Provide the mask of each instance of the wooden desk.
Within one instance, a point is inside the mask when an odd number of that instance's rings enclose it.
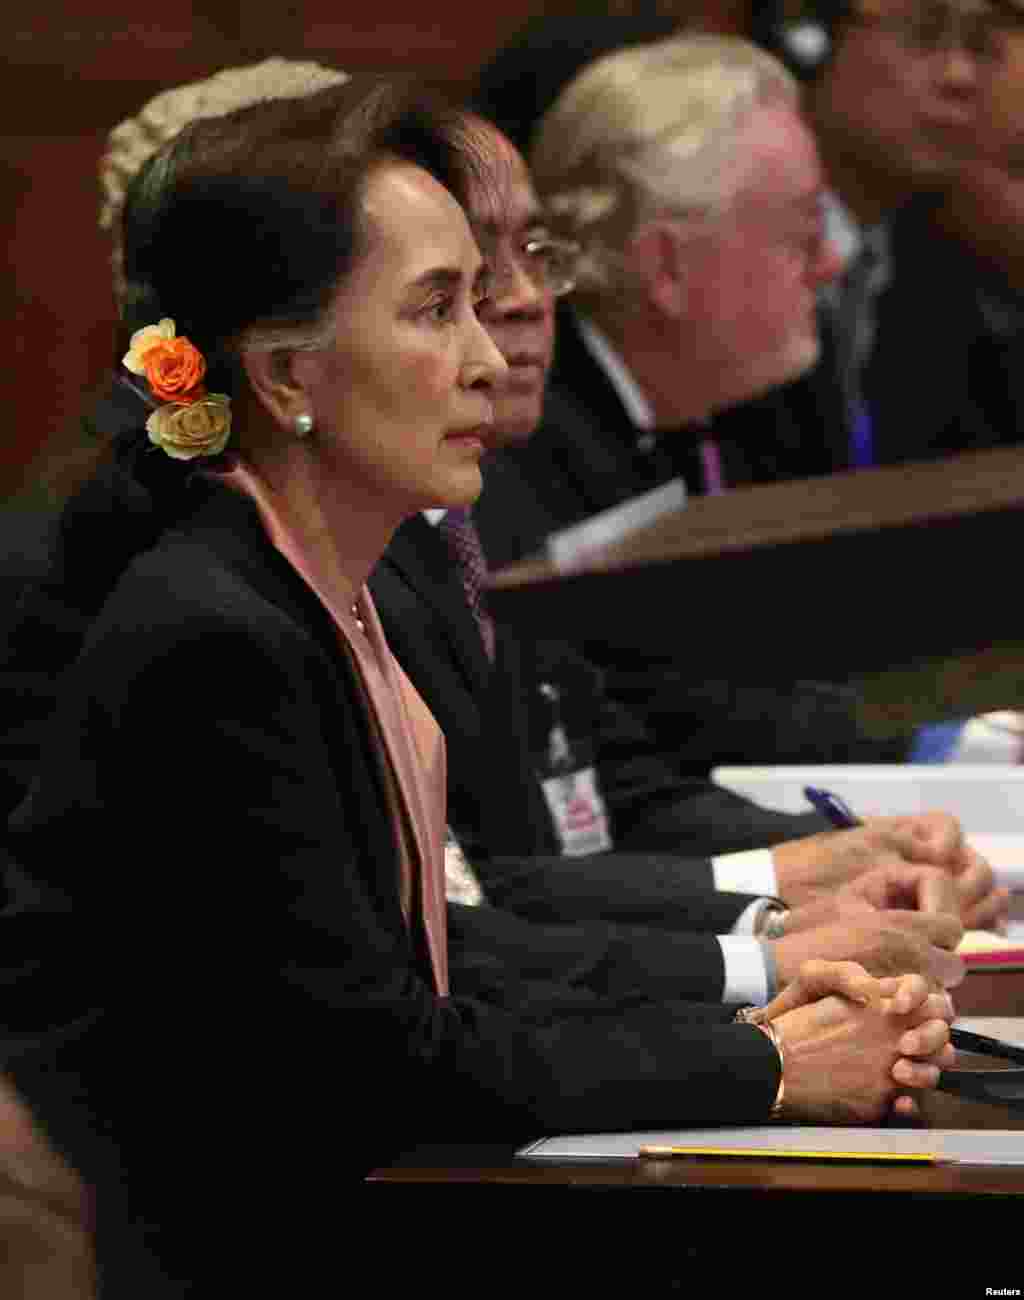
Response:
[[[421,1147],[369,1177],[361,1204],[368,1223],[401,1222],[410,1254],[400,1256],[412,1281],[430,1243],[444,1242],[486,1268],[508,1288],[523,1288],[537,1298],[616,1294],[734,1296],[742,1292],[711,1282],[763,1282],[768,1259],[787,1259],[785,1297],[851,1293],[838,1284],[861,1283],[863,1294],[885,1300],[929,1286],[933,1297],[985,1294],[984,1288],[1019,1284],[1024,1271],[1020,1226],[1024,1208],[1024,1169],[947,1166],[882,1166],[866,1164],[671,1160],[544,1166],[514,1161],[510,1145]],[[479,1296],[479,1272],[445,1278],[446,1295]],[[993,1126],[1006,1127],[1002,1110]],[[699,1276],[706,1286],[689,1289]]]
[[[626,658],[640,651],[659,659],[666,654],[664,612],[685,591],[688,608],[716,611],[685,644],[685,668],[691,680],[723,678],[736,682],[861,679],[861,694],[878,728],[903,727],[943,717],[1017,707],[1023,691],[1024,615],[1003,593],[1003,574],[984,557],[1014,553],[1024,506],[1024,449],[1017,447],[970,453],[943,460],[844,472],[810,480],[752,486],[694,500],[589,560],[584,571],[561,577],[545,558],[529,559],[491,575],[489,606],[496,619],[583,644],[591,641]],[[824,600],[828,617],[807,619],[807,594],[857,590],[870,573],[872,619],[865,619],[856,601]],[[956,583],[957,619],[948,617],[951,575],[965,572],[971,580]],[[773,630],[750,654],[750,627],[760,621]]]
[[[785,1289],[774,1293],[786,1296],[850,1294],[840,1283],[860,1283],[858,1294],[880,1298],[921,1294],[927,1284],[933,1297],[985,1294],[984,1288],[1019,1285],[1024,1269],[1019,1227],[1024,1210],[1024,1169],[749,1161],[650,1161],[544,1166],[513,1161],[511,1145],[422,1147],[369,1177],[363,1199],[368,1221],[411,1223],[426,1242],[460,1243],[507,1288],[514,1285],[539,1298],[593,1295],[741,1295],[725,1283],[763,1284],[769,1260],[785,1260]],[[479,1273],[470,1279],[455,1273],[445,1284],[448,1295],[479,1296]]]
[[[399,1215],[429,1237],[493,1243],[495,1276],[533,1288],[537,1297],[581,1295],[584,1285],[602,1295],[626,1286],[656,1295],[683,1294],[701,1270],[715,1269],[693,1296],[717,1294],[712,1277],[764,1279],[769,1260],[789,1258],[791,1244],[802,1243],[795,1259],[809,1280],[828,1267],[832,1284],[807,1289],[807,1294],[840,1293],[837,1276],[873,1282],[876,1297],[913,1294],[928,1281],[935,1296],[985,1294],[985,1288],[1020,1286],[1024,1271],[1024,1168],[921,1166],[721,1160],[608,1162],[550,1166],[517,1161],[511,1144],[422,1145],[367,1178],[368,1215]],[[970,974],[955,997],[961,1014],[1024,1015],[1024,972]],[[1023,1128],[1024,1115],[940,1094],[928,1096],[923,1124],[959,1128]],[[463,1285],[454,1277],[455,1294],[478,1294],[479,1280]],[[804,1294],[791,1275],[792,1264],[785,1269],[787,1294]],[[512,1240],[516,1248],[507,1255],[500,1243]]]

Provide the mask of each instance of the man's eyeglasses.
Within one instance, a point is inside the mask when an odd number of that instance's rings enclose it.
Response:
[[[575,287],[577,264],[580,250],[578,244],[545,235],[529,237],[516,244],[512,254],[499,255],[494,240],[481,240],[481,247],[490,269],[488,297],[499,298],[512,275],[511,260],[538,291],[550,293],[557,297],[568,293]]]
[[[885,31],[893,35],[908,53],[924,57],[961,50],[980,60],[990,61],[1000,57],[1002,50],[999,20],[990,10],[978,10],[966,13],[938,5],[926,5],[916,13],[904,16],[866,15],[853,10],[846,18],[849,23]]]

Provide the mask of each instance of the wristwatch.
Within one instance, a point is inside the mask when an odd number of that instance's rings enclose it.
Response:
[[[758,916],[755,925],[755,933],[756,937],[767,940],[778,940],[784,937],[789,914],[789,909],[777,901],[769,900],[765,904]]]

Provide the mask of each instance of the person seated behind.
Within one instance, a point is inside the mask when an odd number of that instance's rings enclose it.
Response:
[[[999,57],[997,7],[988,0],[878,0],[837,4],[829,0],[805,0],[801,3],[764,4],[752,16],[752,38],[781,57],[802,82],[802,101],[827,173],[828,227],[844,251],[844,274],[823,293],[828,342],[816,373],[765,401],[791,430],[791,472],[806,474],[940,457],[1017,441],[1010,377],[1000,373],[998,341],[988,333],[972,287],[970,263],[935,233],[933,212],[936,202],[979,150],[978,119],[983,90]],[[843,403],[825,423],[808,398],[831,375],[838,375]],[[801,58],[799,30],[815,27],[821,36],[816,57]],[[744,411],[735,411],[715,423],[726,436],[743,436]],[[935,310],[935,284],[941,284],[940,310]]]
[[[876,1121],[894,1104],[905,1113],[948,1055],[947,1001],[914,976],[883,983],[842,964],[807,973],[771,1012],[787,1060],[762,1026],[734,1022],[720,1006],[645,1002],[537,1023],[448,989],[443,901],[444,739],[390,655],[364,581],[400,519],[428,507],[466,507],[480,490],[479,460],[505,364],[475,316],[487,275],[457,197],[474,153],[458,120],[412,108],[386,85],[353,82],[298,100],[264,104],[192,127],[140,175],[125,245],[133,332],[123,377],[141,396],[138,430],[118,445],[122,471],[141,478],[164,512],[165,530],[141,543],[124,516],[124,566],[64,681],[31,792],[10,823],[25,882],[5,927],[4,1065],[50,1134],[97,1189],[100,1261],[107,1295],[182,1295],[224,1265],[236,1285],[250,1260],[262,1277],[301,1256],[314,1275],[336,1258],[335,1211],[293,1194],[330,1162],[336,1178],[353,1180],[413,1140],[758,1120],[780,1103],[790,1117]],[[299,1114],[317,1126],[315,1143],[280,1122]],[[252,1225],[273,1222],[252,1260]]]
[[[526,643],[501,625],[491,628],[493,660],[489,662],[480,622],[479,592],[474,612],[440,524],[418,516],[400,527],[370,582],[392,646],[449,738],[449,820],[490,901],[546,921],[604,917],[661,925],[678,924],[680,893],[688,878],[804,902],[873,864],[898,867],[901,854],[917,857],[920,841],[886,838],[894,829],[883,824],[852,837],[829,835],[782,844],[781,836],[808,830],[806,819],[781,817],[737,798],[709,783],[687,782],[653,753],[643,730],[602,698],[591,671],[564,647]],[[502,182],[498,190],[470,195],[474,231],[497,271],[481,318],[510,365],[511,378],[496,395],[495,437],[504,446],[526,438],[538,422],[552,346],[555,279],[542,256],[548,237],[523,161],[510,142],[491,127],[481,127],[483,143]],[[992,924],[1006,908],[1006,891],[993,891],[990,867],[966,847],[950,820],[935,819],[952,838],[932,857],[958,869],[962,909],[972,924]],[[869,961],[864,949],[848,949],[854,929],[798,935],[801,919],[794,913],[788,938],[775,946],[782,983],[792,975],[790,950]],[[694,861],[679,857],[716,837],[721,847],[777,844],[774,850]],[[563,717],[531,729],[540,686],[557,681]],[[560,736],[563,758],[574,750],[576,763],[539,781],[543,751]],[[586,825],[574,826],[557,793],[568,779],[587,803]],[[556,268],[565,285],[565,259]],[[565,854],[561,868],[551,853]]]
[[[1021,255],[1019,233],[1024,201],[1024,96],[1021,91],[1024,68],[1024,4],[1019,0],[994,0],[999,57],[989,63],[979,89],[978,154],[965,159],[943,194],[936,220],[944,237],[953,243],[972,282],[977,302],[994,344],[999,375],[990,382],[997,387],[999,379],[1012,385],[1014,415],[1010,422],[1018,430],[1024,413],[1024,394],[1020,386],[1021,367],[1018,361],[1024,305],[1024,259]],[[973,340],[970,359],[976,366],[983,341]],[[988,378],[984,370],[974,376],[979,388]]]

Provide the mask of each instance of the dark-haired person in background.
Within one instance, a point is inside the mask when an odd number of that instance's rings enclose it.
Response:
[[[753,35],[805,80],[804,101],[828,178],[828,225],[844,256],[844,276],[824,296],[830,348],[824,363],[838,370],[844,401],[843,418],[820,419],[800,391],[781,394],[773,407],[801,425],[789,475],[929,458],[1017,441],[1013,379],[1005,373],[974,298],[971,265],[935,235],[931,214],[937,202],[983,145],[978,133],[979,91],[1000,59],[999,23],[992,0],[812,0],[806,3],[772,3],[755,6]],[[720,428],[740,437],[742,412],[724,417]],[[933,310],[936,283],[942,284],[941,311]],[[818,370],[816,394],[830,370]]]
[[[946,190],[938,218],[942,232],[952,243],[951,256],[959,256],[966,265],[978,307],[991,332],[994,353],[1002,359],[1002,371],[1016,401],[1016,414],[1011,423],[1018,429],[1024,424],[1024,393],[1021,342],[1024,332],[1024,261],[1020,236],[1024,206],[1024,2],[1020,0],[992,0],[999,43],[999,58],[989,61],[980,83],[977,157],[967,158]],[[984,373],[978,375],[979,385],[984,382]]]

